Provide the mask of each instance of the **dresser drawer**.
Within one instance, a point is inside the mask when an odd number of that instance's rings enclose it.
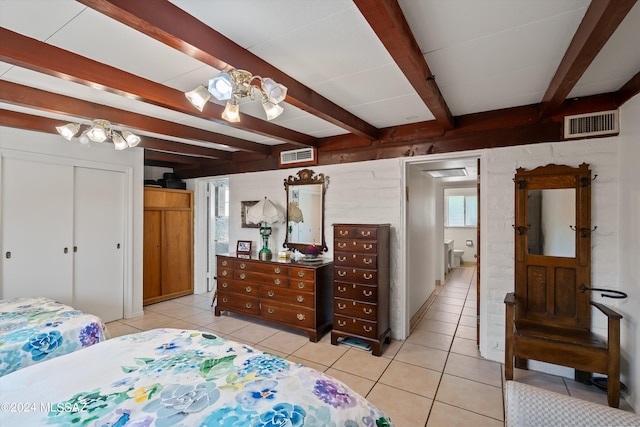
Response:
[[[234,279],[245,282],[249,283],[253,283],[259,285],[263,284],[272,286],[289,287],[289,281],[288,277],[279,275],[270,275],[248,271],[236,270],[234,273]]]
[[[376,270],[371,270],[367,269],[335,266],[334,269],[334,280],[344,281],[349,282],[354,282],[364,284],[376,284],[378,276]]]
[[[233,268],[229,267],[224,267],[218,266],[217,271],[217,279],[227,279],[225,278],[232,279],[233,277]]]
[[[296,267],[291,267],[289,270],[290,279],[295,280],[301,279],[305,280],[311,280],[311,281],[315,280],[315,270]]]
[[[217,260],[217,264],[218,270],[225,267],[229,267],[232,268],[233,266],[233,259],[221,257],[218,257]]]
[[[315,292],[315,281],[305,280],[301,279],[297,279],[292,277],[291,279],[290,277],[290,288],[294,290],[296,290],[308,292]]]
[[[315,307],[314,293],[301,292],[294,290],[263,286],[260,295],[263,302],[270,301],[274,301],[305,307],[311,308]]]
[[[373,269],[377,269],[377,255],[373,254],[351,253],[346,253],[336,252],[334,255],[334,266],[346,266],[368,268]]]
[[[378,332],[377,323],[359,319],[337,315],[334,314],[334,323],[333,325],[334,329],[374,339],[378,337]]]
[[[263,300],[261,310],[262,317],[283,322],[296,326],[311,328],[315,327],[314,322],[315,311],[305,307],[295,307],[266,300]]]
[[[234,263],[234,267],[236,271],[249,271],[259,273],[264,273],[269,275],[276,276],[280,275],[284,277],[288,277],[289,273],[289,267],[285,265],[272,263],[263,263],[251,262],[244,260],[236,260]]]
[[[377,303],[377,287],[350,283],[339,282],[335,281],[334,284],[334,297],[346,299],[351,299],[364,302]]]
[[[377,317],[377,304],[366,303],[354,300],[335,298],[334,301],[334,314],[358,318],[371,321],[376,321]]]
[[[247,295],[252,295],[258,297],[260,293],[260,286],[252,283],[243,282],[234,280],[226,279],[218,279],[218,291],[224,291]]]
[[[245,295],[242,295],[230,292],[218,291],[217,303],[220,310],[224,310],[229,309],[234,311],[257,315],[260,313],[260,309],[259,298]]]
[[[335,239],[335,251],[348,252],[354,252],[374,254],[377,253],[377,242],[375,241],[357,240]]]

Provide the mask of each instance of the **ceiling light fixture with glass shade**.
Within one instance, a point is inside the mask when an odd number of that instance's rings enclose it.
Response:
[[[194,107],[202,111],[212,96],[221,101],[228,101],[222,115],[223,119],[230,122],[240,122],[239,102],[241,98],[260,99],[268,121],[272,120],[281,115],[284,110],[279,104],[286,98],[287,87],[276,82],[272,79],[252,75],[249,71],[232,69],[229,71],[221,72],[209,81],[207,87],[200,85],[192,91],[184,93],[186,97]],[[253,82],[257,80],[259,84]]]
[[[88,145],[90,141],[101,143],[111,138],[116,150],[122,150],[126,148],[131,148],[137,146],[141,141],[140,136],[136,135],[129,131],[115,126],[108,121],[103,119],[93,119],[91,125],[84,125],[88,126],[83,130],[78,138],[79,142],[84,145]],[[57,132],[65,139],[70,140],[77,135],[83,125],[78,123],[68,123],[68,124],[56,127]]]

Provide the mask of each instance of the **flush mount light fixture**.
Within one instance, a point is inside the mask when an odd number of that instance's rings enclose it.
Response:
[[[456,177],[465,176],[469,176],[465,168],[449,168],[451,169],[429,170],[423,171],[432,177],[437,178]]]
[[[186,97],[194,107],[202,111],[212,96],[221,101],[228,101],[221,117],[230,122],[240,122],[239,105],[239,99],[248,97],[253,100],[260,99],[268,121],[272,120],[279,116],[285,110],[278,104],[286,98],[287,87],[276,82],[272,79],[252,75],[249,71],[234,69],[220,73],[209,81],[207,87],[200,85],[192,91],[184,93]]]
[[[78,139],[81,144],[86,145],[91,141],[100,143],[105,141],[111,139],[116,150],[122,150],[129,147],[135,147],[141,142],[141,138],[129,131],[125,130],[113,125],[109,121],[102,119],[94,119],[91,125],[87,125],[86,129],[82,131]],[[67,140],[71,140],[80,130],[83,125],[76,123],[68,123],[68,124],[56,127],[58,133]]]

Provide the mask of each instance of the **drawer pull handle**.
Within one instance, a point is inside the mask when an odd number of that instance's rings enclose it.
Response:
[[[369,308],[363,308],[364,313],[368,315],[372,314],[373,310]]]
[[[363,273],[363,277],[368,280],[369,280],[373,277],[372,274],[369,274]]]
[[[347,244],[342,242],[338,242],[338,247],[340,248],[344,248],[348,245]]]
[[[338,270],[337,272],[338,276],[342,277],[346,276],[347,272],[346,274],[346,271]]]
[[[363,328],[365,332],[371,332],[373,328],[369,326],[364,325]]]
[[[246,308],[250,309],[252,307],[252,303],[247,303],[245,304]]]
[[[229,263],[225,260],[223,260],[221,264],[226,267],[228,264]]]
[[[372,264],[373,260],[370,258],[366,258],[362,260],[365,262],[363,263],[368,264]]]
[[[268,313],[272,314],[275,313],[275,309],[273,308],[269,308],[267,309]]]
[[[299,282],[297,286],[299,287],[297,288],[304,289],[306,286],[307,285],[303,282]]]
[[[246,274],[245,273],[241,273],[240,276],[241,279],[245,279],[246,278]]]
[[[272,290],[269,290],[267,293],[269,297],[273,297],[275,294],[276,293]]]
[[[362,231],[361,234],[363,237],[367,237],[371,235],[371,232],[369,231]]]
[[[252,290],[251,286],[247,286],[245,289],[247,293],[250,293]]]
[[[363,291],[364,296],[369,297],[373,295],[373,292],[372,291],[364,290]]]
[[[224,303],[227,303],[229,301],[227,297],[224,297],[223,300]]]
[[[298,273],[297,273],[299,277],[303,277],[307,274],[306,273],[305,271],[298,271]]]
[[[368,250],[372,249],[373,245],[371,244],[365,244],[363,245],[364,249]]]
[[[346,321],[338,320],[338,325],[342,327],[346,326]]]
[[[278,267],[277,266],[274,270],[275,273],[277,274],[281,272],[281,269]]]
[[[339,292],[346,292],[346,287],[344,287],[338,286],[337,288]]]
[[[306,316],[304,314],[300,313],[298,313],[296,317],[297,317],[297,319],[301,321],[304,320],[305,320]]]
[[[340,230],[339,232],[341,236],[346,236],[350,233],[349,232],[344,230]]]
[[[222,272],[222,276],[227,276],[228,272],[226,270]]]
[[[246,264],[245,263],[241,263],[240,266],[241,269],[245,269],[246,268]]]
[[[296,298],[298,302],[302,302],[304,301],[304,297],[299,295],[300,296],[296,296],[298,297]]]
[[[346,261],[346,256],[338,256],[338,260],[341,261]]]
[[[229,286],[228,282],[224,282],[222,285],[223,288],[227,288]]]
[[[277,278],[274,280],[274,284],[279,285],[281,284],[281,280]]]
[[[346,304],[340,303],[338,303],[338,308],[342,310],[346,309]]]

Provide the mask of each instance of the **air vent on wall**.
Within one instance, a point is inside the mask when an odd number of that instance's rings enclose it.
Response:
[[[566,116],[564,122],[564,138],[570,138],[587,137],[601,135],[610,135],[619,133],[618,110],[612,110],[603,112]]]
[[[289,150],[280,152],[279,161],[279,166],[304,165],[317,165],[317,160],[316,149],[311,147],[307,148],[293,150]]]

